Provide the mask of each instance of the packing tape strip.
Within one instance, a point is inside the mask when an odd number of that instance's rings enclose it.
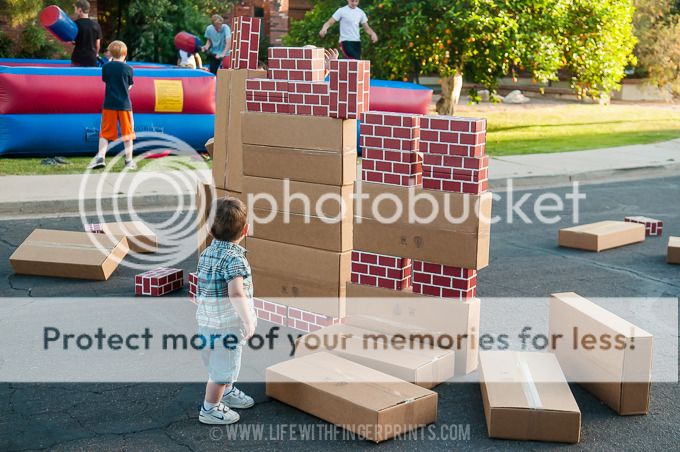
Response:
[[[527,362],[518,351],[515,353],[516,359],[516,363],[517,369],[524,394],[530,409],[542,409],[543,407],[542,402],[532,375]]]
[[[71,249],[94,250],[101,250],[94,243],[89,245],[81,244],[67,244],[63,243],[53,242],[34,240],[25,240],[22,244],[38,246],[49,248],[62,249]],[[100,243],[103,248],[110,253],[118,244],[118,243],[111,245],[107,245]]]
[[[370,381],[365,379],[360,379],[353,376],[344,372],[339,368],[333,365],[330,369],[339,375],[345,382],[350,383],[354,382],[357,383],[361,383],[369,385],[373,387],[381,392],[400,398],[402,400],[399,404],[406,403],[410,403],[414,401],[414,398],[408,398],[403,394],[399,391],[387,388],[383,385],[380,385],[375,382]]]

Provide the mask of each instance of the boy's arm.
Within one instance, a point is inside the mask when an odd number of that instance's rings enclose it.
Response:
[[[337,21],[332,17],[325,22],[320,31],[319,34],[322,38],[326,36],[327,33],[329,28],[334,25]]]
[[[378,41],[378,36],[374,31],[369,25],[366,21],[363,25],[364,30],[370,37],[372,42],[375,43]]]
[[[248,300],[243,287],[243,277],[239,276],[232,279],[228,284],[229,299],[244,325],[245,333],[245,339],[249,339],[255,332],[256,322],[248,305]]]

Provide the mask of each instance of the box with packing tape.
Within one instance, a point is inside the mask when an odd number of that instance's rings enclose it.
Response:
[[[555,356],[549,353],[518,352],[510,351],[487,351],[480,353],[480,384],[488,433],[490,438],[578,443],[580,439],[581,413]]]
[[[453,377],[455,361],[453,351],[410,341],[404,336],[388,334],[351,326],[351,318],[347,318],[344,324],[333,325],[300,337],[295,343],[295,356],[298,357],[321,351],[325,351],[422,387],[431,388]]]
[[[10,262],[16,274],[45,276],[99,280],[107,280],[128,252],[128,246],[126,236],[112,236],[104,234],[94,234],[83,232],[35,229],[14,252],[10,257]]]
[[[563,247],[580,249],[597,252],[644,241],[645,239],[645,226],[641,224],[618,221],[603,221],[595,223],[560,229],[558,239],[559,246]]]
[[[456,267],[478,270],[488,265],[489,255],[492,193],[474,195],[423,190],[419,187],[403,187],[364,182],[356,184],[354,247],[358,250],[404,257]]]
[[[550,300],[549,333],[553,340],[552,348],[569,381],[578,383],[619,414],[624,415],[646,414],[648,412],[651,387],[652,352],[653,338],[651,334],[634,325],[575,293],[554,293]]]
[[[86,232],[106,234],[114,236],[125,236],[127,240],[129,251],[140,253],[152,253],[157,251],[158,247],[156,234],[143,222],[139,221],[130,221],[128,222],[107,223],[89,224],[85,226]]]
[[[377,443],[437,421],[437,393],[329,353],[319,352],[290,360],[269,367],[266,371],[266,394],[270,397],[353,432],[369,440]]]

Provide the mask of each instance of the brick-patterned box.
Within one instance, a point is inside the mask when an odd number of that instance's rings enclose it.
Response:
[[[395,290],[401,290],[411,286],[411,260],[407,258],[398,257],[354,250],[352,253],[352,265],[351,282],[356,284],[367,285]]]
[[[369,110],[370,70],[370,62],[362,60],[334,60],[330,62],[330,117],[346,119],[359,119],[362,113]]]
[[[268,79],[248,79],[246,82],[246,107],[247,111],[257,112],[280,113],[288,114],[290,110],[288,102],[288,82]]]
[[[287,326],[287,306],[272,302],[259,299],[253,299],[256,314],[258,318],[268,321],[277,325],[283,326]]]
[[[319,116],[329,116],[329,101],[330,97],[329,90],[329,83],[323,82],[289,81],[287,85],[288,89],[288,99],[290,114],[298,115]]]
[[[413,291],[420,294],[438,297],[465,300],[476,297],[477,275],[476,270],[461,268],[413,260]]]
[[[173,291],[177,290],[183,287],[183,270],[172,268],[160,268],[151,270],[135,276],[135,294],[140,295],[161,296]]]
[[[393,150],[410,152],[419,150],[420,127],[420,117],[417,115],[371,111],[362,114],[361,119],[360,133],[361,137],[361,146],[381,149],[386,150]]]
[[[189,297],[190,301],[196,303],[198,286],[198,278],[196,272],[191,272],[188,276],[188,289]]]
[[[245,69],[256,70],[258,66],[258,56],[260,39],[261,19],[250,17],[234,17],[232,24],[232,34],[230,64],[231,69]]]
[[[283,47],[270,47],[268,50],[268,61],[269,65],[268,74],[268,78],[279,80],[287,80],[317,82],[323,81],[325,77],[325,57],[323,48]]]
[[[306,332],[312,332],[331,325],[342,323],[342,319],[338,318],[319,314],[293,307],[288,307],[288,315],[287,326],[294,329]]]
[[[486,134],[486,119],[446,116],[421,116],[420,127],[420,152],[427,153],[468,157],[480,157],[485,154]]]
[[[624,221],[633,223],[642,224],[645,226],[645,232],[647,237],[652,236],[661,236],[663,231],[663,222],[660,220],[650,218],[642,216],[629,216],[624,218]]]
[[[422,158],[419,152],[406,152],[365,147],[362,150],[362,167],[361,179],[366,182],[370,182],[401,186],[416,186],[422,184]]]

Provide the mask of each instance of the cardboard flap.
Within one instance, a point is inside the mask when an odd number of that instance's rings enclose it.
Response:
[[[35,229],[15,251],[9,259],[14,260],[20,260],[61,264],[96,265],[100,265],[108,259],[113,251],[125,237],[111,237],[104,234],[93,234],[81,232]]]
[[[488,391],[488,403],[493,408],[520,408],[524,409],[578,412],[579,410],[556,358],[552,353],[537,353],[498,351],[480,352],[480,362],[481,378]]]
[[[376,411],[380,411],[431,395],[432,391],[410,384],[399,379],[326,352],[319,352],[277,364],[268,368],[268,383],[276,380],[276,375],[285,375],[286,379],[317,387],[339,399],[348,400],[358,403],[363,407]]]

